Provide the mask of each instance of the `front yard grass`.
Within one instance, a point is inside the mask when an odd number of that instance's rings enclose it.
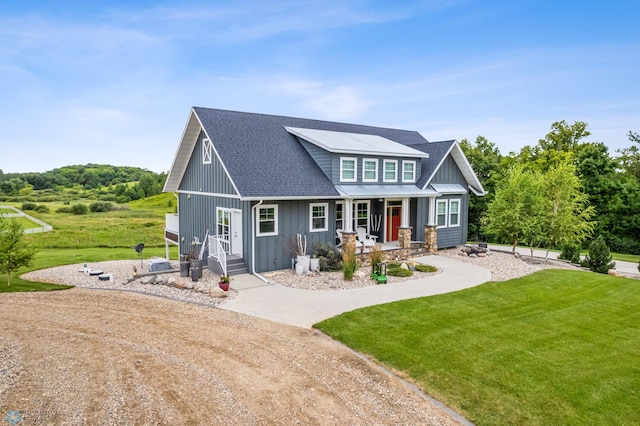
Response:
[[[319,323],[316,327],[358,351],[369,355],[413,381],[427,393],[451,407],[478,425],[499,424],[555,425],[638,424],[640,411],[640,281],[580,271],[544,270],[529,276],[504,282],[493,282],[455,293],[398,302],[352,311]]]

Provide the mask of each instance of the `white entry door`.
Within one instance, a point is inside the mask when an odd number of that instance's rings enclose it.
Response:
[[[242,257],[243,249],[242,219],[242,212],[239,210],[231,210],[231,253]]]
[[[228,254],[234,254],[242,256],[243,247],[242,238],[242,213],[240,210],[221,208],[217,208],[217,234],[222,244],[224,251]]]

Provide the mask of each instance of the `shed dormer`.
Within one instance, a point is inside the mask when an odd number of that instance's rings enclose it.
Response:
[[[291,127],[284,127],[288,132],[296,137],[305,148],[327,176],[335,185],[364,184],[388,185],[415,184],[420,176],[421,159],[430,157],[427,153],[423,152],[381,136],[373,134],[363,134]]]

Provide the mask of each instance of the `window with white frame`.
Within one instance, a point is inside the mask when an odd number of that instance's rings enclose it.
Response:
[[[449,221],[448,226],[453,227],[460,226],[460,199],[455,199],[449,200]]]
[[[349,157],[340,157],[340,182],[357,182],[357,158]]]
[[[262,205],[258,207],[258,213],[256,218],[257,222],[257,229],[256,236],[263,236],[278,235],[278,205]]]
[[[378,159],[363,159],[363,182],[378,182]]]
[[[211,164],[212,162],[212,158],[213,146],[210,139],[205,137],[202,141],[203,159],[203,164]]]
[[[397,182],[397,160],[384,160],[384,169],[383,182]]]
[[[354,224],[353,229],[354,231],[359,227],[365,228],[366,231],[369,232],[369,201],[355,201],[353,204],[353,222]]]
[[[447,227],[447,214],[448,200],[437,200],[436,205],[436,224],[438,228]]]
[[[403,161],[402,164],[402,181],[405,182],[415,182],[416,178],[416,162],[414,161]]]
[[[336,221],[335,225],[337,230],[341,230],[344,229],[343,215],[344,209],[344,202],[336,202],[336,206],[335,207],[336,211],[335,213]]]
[[[310,231],[313,232],[328,231],[328,203],[310,203]]]

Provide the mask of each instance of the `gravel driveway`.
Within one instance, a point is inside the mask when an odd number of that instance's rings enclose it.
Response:
[[[0,336],[0,416],[17,409],[22,419],[19,425],[38,424],[94,425],[99,424],[235,424],[250,425],[295,424],[455,424],[455,420],[402,382],[317,331],[301,329],[220,310],[133,293],[99,291],[77,288],[60,292],[6,293],[1,295],[0,314],[4,322]]]

